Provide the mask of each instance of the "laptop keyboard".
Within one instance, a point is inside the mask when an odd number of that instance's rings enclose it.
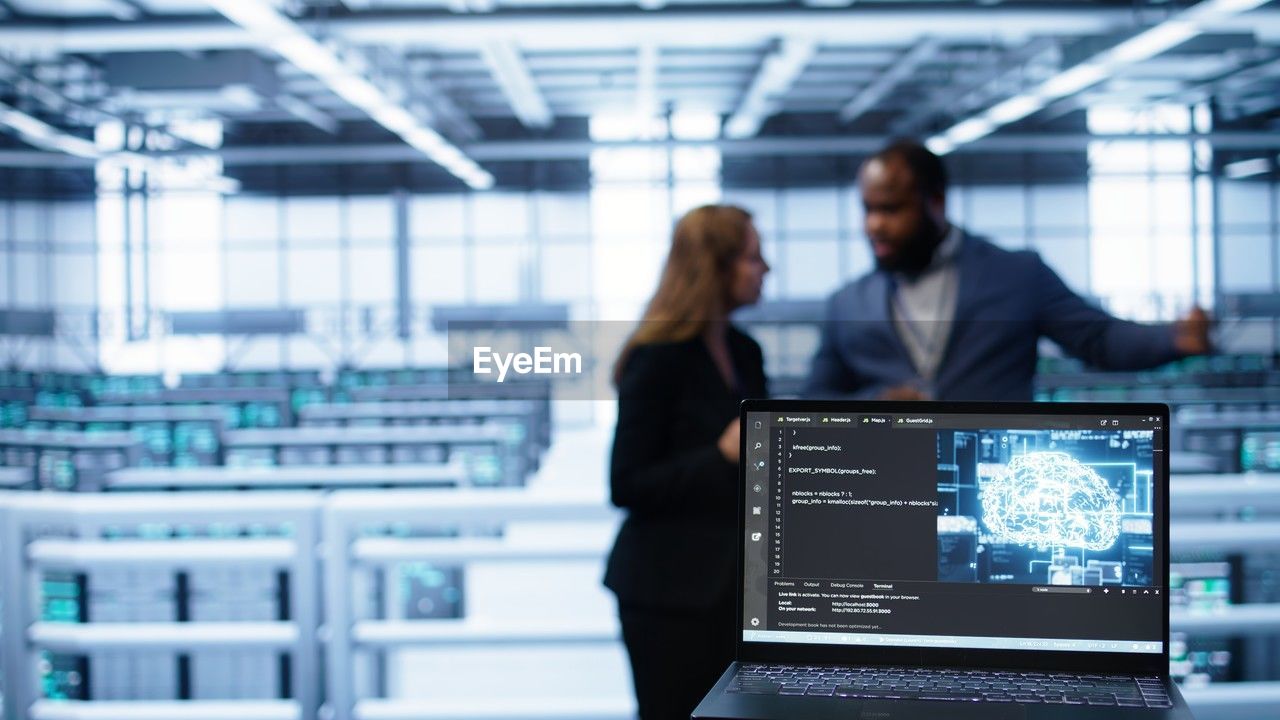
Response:
[[[927,669],[923,668],[867,667],[863,668],[752,664],[741,667],[728,691],[748,694],[799,695],[864,699],[907,699],[942,701],[1111,706],[1138,708],[1170,708],[1171,702],[1160,678],[1107,675],[1083,675],[1067,673]]]

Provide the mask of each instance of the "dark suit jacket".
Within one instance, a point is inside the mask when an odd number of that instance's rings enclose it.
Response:
[[[628,511],[608,560],[604,584],[615,592],[621,604],[636,607],[704,610],[730,597],[736,573],[737,464],[725,460],[715,444],[727,425],[738,415],[741,398],[767,396],[761,349],[753,339],[731,326],[727,337],[741,393],[736,393],[726,385],[701,338],[683,342],[643,345],[634,349],[625,364],[618,385],[618,417],[611,462],[611,502]]]
[[[1117,319],[1079,297],[1032,251],[1008,251],[966,232],[957,256],[959,284],[954,320],[935,382],[935,397],[940,400],[1031,401],[1039,338],[1049,337],[1071,355],[1099,368],[1114,370],[1145,369],[1177,359],[1173,330],[1167,325],[1145,325]],[[916,381],[916,369],[891,320],[888,306],[894,282],[886,272],[874,271],[842,287],[829,299],[820,344],[804,394],[811,397],[874,397],[887,388]]]

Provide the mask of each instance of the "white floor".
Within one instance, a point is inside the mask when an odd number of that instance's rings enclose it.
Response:
[[[479,717],[629,717],[634,715],[628,664],[621,643],[615,640],[568,644],[453,646],[399,651],[388,659],[388,699],[418,701],[434,716]],[[616,630],[616,610],[612,596],[601,584],[604,559],[617,523],[525,524],[508,528],[508,534],[570,534],[598,544],[602,551],[599,560],[531,563],[492,562],[472,564],[466,574],[466,612],[469,620],[527,624],[532,627],[572,624]],[[607,502],[607,462],[612,433],[611,403],[570,402],[557,410],[556,436],[540,470],[530,484],[531,490],[550,489],[579,491]]]

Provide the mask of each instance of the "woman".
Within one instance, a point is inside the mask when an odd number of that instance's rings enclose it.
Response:
[[[757,302],[768,266],[760,253],[760,239],[746,210],[721,204],[693,209],[677,223],[662,278],[638,328],[626,342],[614,371],[618,392],[618,418],[611,463],[612,503],[628,511],[608,561],[605,583],[618,597],[620,619],[642,720],[686,719],[733,658],[737,491],[739,443],[738,405],[742,398],[767,396],[760,345],[727,321],[732,310]]]

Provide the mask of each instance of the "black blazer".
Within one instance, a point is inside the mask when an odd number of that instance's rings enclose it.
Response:
[[[717,448],[717,440],[739,411],[740,399],[768,396],[761,349],[753,339],[730,325],[727,341],[739,386],[737,392],[727,386],[702,339],[637,346],[626,362],[618,382],[618,417],[611,462],[611,502],[628,511],[608,560],[604,584],[616,593],[620,604],[633,607],[704,609],[727,601],[732,595],[736,564],[737,465],[726,460]]]

